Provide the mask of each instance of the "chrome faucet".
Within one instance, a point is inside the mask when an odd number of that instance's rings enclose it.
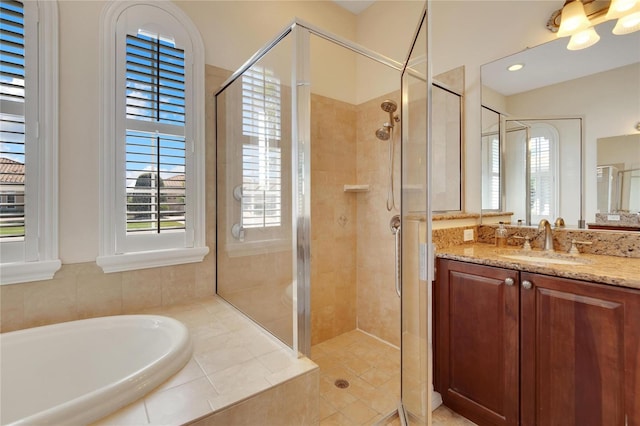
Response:
[[[551,227],[550,222],[546,219],[542,219],[539,223],[538,230],[539,232],[544,231],[544,243],[543,250],[548,251],[554,251],[553,244],[553,239]]]

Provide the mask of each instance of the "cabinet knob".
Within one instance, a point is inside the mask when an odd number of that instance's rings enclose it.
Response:
[[[523,280],[522,283],[522,287],[527,290],[532,288],[533,286],[531,282],[527,280]]]
[[[507,286],[511,286],[514,285],[514,279],[510,277],[509,277],[505,279],[504,282]]]

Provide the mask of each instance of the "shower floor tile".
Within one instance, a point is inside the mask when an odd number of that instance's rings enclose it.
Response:
[[[400,394],[400,353],[397,349],[356,329],[311,347],[311,359],[320,366],[320,388],[321,426],[330,425],[348,426],[357,425],[372,425],[396,409]],[[339,380],[347,380],[348,387],[341,388],[335,383]]]
[[[320,426],[336,426],[373,425],[395,410],[400,397],[400,353],[398,349],[360,331],[354,330],[313,346],[311,350],[311,358],[320,368]],[[432,426],[475,426],[475,424],[442,405],[432,413]],[[336,380],[348,380],[349,386],[345,388],[336,387]],[[388,426],[399,426],[397,415],[385,424]]]

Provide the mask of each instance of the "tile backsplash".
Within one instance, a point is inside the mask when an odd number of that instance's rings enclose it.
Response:
[[[569,252],[572,240],[590,242],[592,245],[581,245],[577,248],[584,253],[636,258],[640,258],[640,232],[628,232],[562,228],[553,228],[553,237],[555,251]],[[508,244],[515,246],[522,246],[522,240],[511,238],[515,236],[530,236],[531,244],[534,249],[542,247],[544,238],[541,232],[535,227],[513,226],[506,225],[509,237]],[[478,242],[485,243],[493,243],[496,225],[478,225]]]
[[[572,240],[590,242],[592,245],[579,245],[578,249],[584,253],[635,258],[640,258],[640,232],[559,228],[553,228],[553,234],[554,250],[567,253],[571,247]],[[464,226],[432,230],[432,242],[438,248],[463,244],[482,243],[493,244],[495,240],[495,231],[498,225],[479,225],[475,226]],[[531,246],[535,249],[543,247],[543,236],[536,227],[506,225],[508,232],[508,244],[515,248],[523,246],[523,240],[514,238],[514,236],[531,237]],[[463,241],[464,229],[474,229],[474,241]]]

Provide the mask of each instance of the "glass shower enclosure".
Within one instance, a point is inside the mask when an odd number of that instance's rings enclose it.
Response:
[[[406,406],[407,421],[421,425],[430,420],[427,399],[430,394],[430,359],[428,341],[428,283],[432,266],[427,201],[427,129],[429,76],[427,62],[426,13],[425,9],[406,66],[297,19],[227,79],[216,95],[217,221],[217,293],[298,353],[309,355],[312,340],[311,307],[312,252],[311,211],[312,177],[314,193],[323,192],[323,185],[335,185],[331,171],[312,173],[311,164],[347,161],[349,139],[340,130],[345,117],[336,114],[324,119],[325,126],[311,123],[312,87],[322,87],[339,99],[344,93],[353,89],[336,64],[346,63],[355,68],[364,61],[374,66],[385,79],[394,81],[396,92],[402,86],[402,115],[408,118],[402,122],[401,157],[401,216],[403,232],[401,256],[403,292],[401,314],[402,398],[413,398]],[[312,136],[316,144],[324,138],[346,138],[329,153],[312,151]],[[350,217],[348,212],[337,212],[335,222],[347,233]],[[348,191],[360,192],[361,186],[356,185],[339,197],[354,197]],[[324,254],[314,246],[314,260]],[[379,149],[385,145],[374,145],[371,150]]]

